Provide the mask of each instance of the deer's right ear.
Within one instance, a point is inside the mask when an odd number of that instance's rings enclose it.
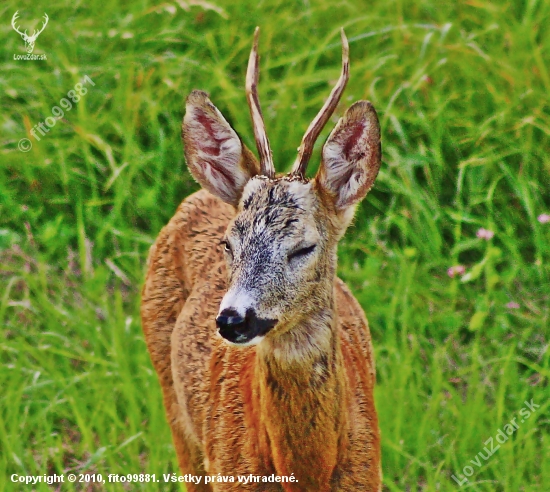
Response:
[[[205,92],[196,90],[188,96],[186,103],[186,113],[183,121],[182,134],[185,146],[185,153],[187,164],[191,173],[201,186],[227,203],[237,206],[244,188],[249,179],[259,173],[259,167],[256,158],[241,141],[236,133],[220,112],[212,103]]]

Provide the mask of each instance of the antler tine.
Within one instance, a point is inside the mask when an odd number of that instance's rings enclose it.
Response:
[[[43,17],[44,17],[44,19],[43,24],[41,29],[37,31],[35,29],[35,35],[37,36],[44,30],[48,23],[49,19],[48,15],[45,13]]]
[[[292,170],[292,174],[304,176],[306,171],[307,166],[313,150],[314,145],[320,133],[333,113],[339,101],[349,79],[349,45],[343,28],[341,28],[342,52],[342,69],[340,77],[327,100],[315,118],[309,126],[298,149],[298,155]]]
[[[18,28],[15,23],[19,16],[18,11],[16,11],[12,18],[12,26],[15,31],[20,34],[22,35],[25,34],[21,32]],[[25,32],[26,34],[26,29]]]
[[[259,40],[259,27],[255,28],[253,46],[250,55],[246,77],[246,93],[253,125],[254,134],[258,151],[260,158],[260,169],[262,174],[272,179],[275,174],[275,169],[269,142],[267,135],[259,101],[258,91],[259,71],[258,38]]]

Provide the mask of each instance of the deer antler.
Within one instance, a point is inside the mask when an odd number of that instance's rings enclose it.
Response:
[[[35,30],[33,33],[32,37],[35,38],[43,31],[48,23],[49,19],[48,15],[45,12],[44,17],[45,21],[42,26],[42,28],[38,31]]]
[[[11,24],[14,30],[22,36],[27,36],[27,32],[26,29],[24,33],[19,30],[15,23],[18,18],[18,11],[16,11],[12,18]]]
[[[349,45],[343,29],[341,29],[342,51],[342,69],[340,77],[327,100],[315,118],[309,126],[298,149],[298,155],[292,170],[292,174],[304,176],[315,142],[326,123],[333,113],[340,99],[349,78]]]
[[[275,169],[269,142],[266,132],[258,95],[259,67],[258,42],[259,34],[259,27],[255,28],[253,46],[250,55],[246,77],[246,94],[253,124],[253,129],[257,147],[260,158],[260,170],[262,175],[273,178],[275,174]]]

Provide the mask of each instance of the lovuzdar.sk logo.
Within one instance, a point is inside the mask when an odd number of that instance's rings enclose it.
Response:
[[[37,55],[33,54],[34,49],[36,40],[48,24],[49,18],[47,14],[44,14],[42,27],[38,30],[33,30],[32,36],[28,34],[26,29],[23,33],[17,25],[16,22],[19,16],[19,12],[17,10],[12,19],[11,24],[13,28],[22,38],[25,44],[25,48],[28,54],[24,55],[18,55],[14,54],[14,60],[46,60],[47,58],[45,54]]]

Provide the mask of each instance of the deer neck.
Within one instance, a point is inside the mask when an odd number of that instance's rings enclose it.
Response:
[[[278,475],[289,475],[293,473],[299,482],[283,485],[287,491],[315,490],[319,491],[330,490],[329,481],[337,461],[339,448],[342,444],[345,433],[346,422],[345,415],[346,384],[341,350],[337,333],[337,323],[332,293],[326,304],[274,340],[266,340],[259,345],[256,369],[261,418],[260,421],[267,439],[268,450]]]

